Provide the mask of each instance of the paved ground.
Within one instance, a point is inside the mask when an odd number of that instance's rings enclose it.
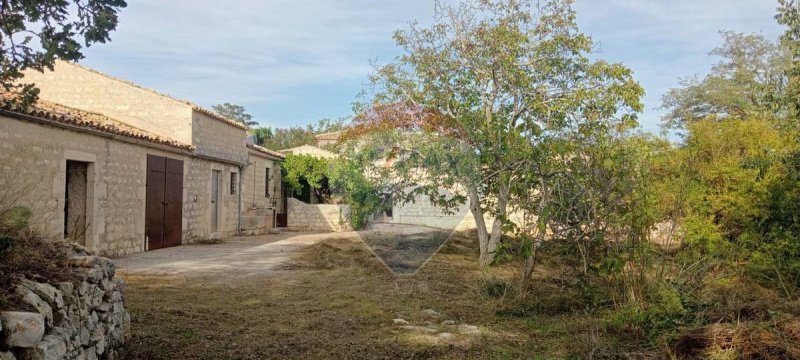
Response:
[[[259,275],[272,272],[285,263],[300,249],[327,239],[352,238],[357,236],[356,232],[334,233],[319,233],[285,232],[286,233],[246,237],[236,237],[225,239],[225,243],[213,245],[186,245],[131,255],[125,258],[114,260],[118,268],[118,273],[122,275],[168,275],[186,277],[214,275],[233,276],[237,277]]]

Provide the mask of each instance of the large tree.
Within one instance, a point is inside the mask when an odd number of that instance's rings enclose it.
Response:
[[[710,73],[701,79],[694,77],[681,80],[681,86],[670,90],[662,98],[662,107],[668,111],[662,119],[667,127],[681,129],[692,123],[713,116],[717,119],[743,119],[754,116],[768,117],[783,116],[787,115],[785,99],[783,95],[788,83],[787,72],[791,64],[791,56],[788,48],[780,43],[770,41],[758,34],[745,34],[726,31],[722,32],[723,44],[709,53],[710,55],[720,57],[720,61],[712,67]]]
[[[19,83],[25,69],[43,70],[52,69],[57,59],[76,61],[83,58],[82,49],[96,43],[104,43],[110,40],[109,33],[117,28],[118,20],[118,11],[127,6],[125,0],[2,0],[0,4],[0,86],[6,91],[19,92],[23,97],[23,101],[28,102],[35,100],[38,91],[33,84]]]
[[[796,118],[800,115],[800,3],[794,0],[779,0],[779,5],[778,12],[775,17],[779,24],[786,26],[786,30],[781,38],[781,44],[789,50],[791,63],[790,66],[784,69],[787,76],[786,102],[792,117],[796,122]],[[793,128],[797,129],[796,123]]]
[[[252,115],[248,113],[244,107],[240,105],[228,103],[227,102],[222,104],[216,105],[213,106],[213,110],[219,114],[233,120],[235,120],[249,127],[258,125],[258,122],[251,119],[253,119]]]
[[[492,263],[504,227],[513,226],[508,220],[509,210],[516,208],[516,192],[537,192],[537,178],[550,176],[550,169],[536,165],[547,161],[552,154],[537,148],[543,140],[591,123],[634,124],[643,90],[632,78],[631,71],[624,66],[590,58],[593,41],[578,30],[575,13],[569,0],[536,1],[532,0],[472,0],[453,6],[440,2],[436,3],[436,20],[430,28],[412,24],[409,30],[396,32],[395,41],[405,52],[395,62],[379,68],[373,78],[374,97],[356,108],[361,113],[356,122],[358,132],[399,129],[412,137],[424,137],[423,141],[409,141],[407,137],[397,138],[396,147],[379,147],[390,158],[400,182],[412,192],[425,193],[437,204],[449,208],[454,200],[462,203],[467,200],[478,228],[481,265]],[[436,188],[435,183],[463,189],[463,194],[447,198]],[[483,216],[491,217],[491,231]],[[424,151],[416,151],[413,146],[426,146]],[[409,166],[409,161],[416,161],[416,166]]]

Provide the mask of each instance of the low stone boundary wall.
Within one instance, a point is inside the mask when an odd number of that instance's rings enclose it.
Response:
[[[34,308],[37,312],[0,312],[0,360],[26,359],[118,359],[117,351],[124,342],[130,327],[130,317],[124,307],[123,293],[125,284],[123,280],[115,277],[115,266],[110,259],[91,255],[87,252],[79,249],[69,259],[77,277],[76,282],[61,282],[53,285],[25,280],[19,282],[15,289],[16,294],[22,302]]]
[[[299,200],[292,198],[287,198],[287,218],[288,222],[287,226],[289,230],[298,231],[342,232],[352,230],[349,221],[350,207],[346,205],[328,204],[307,204]]]

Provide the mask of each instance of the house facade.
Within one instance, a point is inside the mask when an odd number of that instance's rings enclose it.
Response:
[[[0,161],[3,165],[0,183],[11,195],[0,193],[0,206],[21,205],[33,209],[32,226],[51,237],[64,237],[105,255],[116,256],[183,244],[198,239],[234,235],[249,227],[248,232],[263,233],[273,226],[277,206],[267,197],[250,206],[261,211],[248,213],[244,200],[248,194],[280,184],[280,176],[258,176],[268,169],[277,169],[282,154],[252,149],[246,143],[246,128],[240,124],[194,104],[170,97],[71,63],[58,62],[54,71],[45,73],[31,72],[26,74],[25,81],[35,83],[40,90],[40,102],[24,110],[5,99],[0,105]],[[243,225],[246,216],[260,218]]]

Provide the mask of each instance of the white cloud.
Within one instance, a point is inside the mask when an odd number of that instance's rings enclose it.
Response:
[[[226,2],[203,0],[131,0],[121,14],[121,22],[110,43],[91,47],[83,63],[102,71],[208,106],[226,101],[244,104],[259,120],[284,126],[314,121],[316,116],[345,116],[354,95],[362,88],[370,69],[369,60],[389,61],[397,52],[391,37],[395,29],[404,27],[410,20],[431,21],[434,3],[429,0],[242,0]],[[712,61],[704,54],[719,43],[718,30],[725,29],[747,32],[762,32],[773,38],[779,31],[772,18],[777,4],[771,0],[577,0],[576,7],[581,28],[597,41],[603,58],[623,62],[632,68],[647,90],[645,124],[654,129],[658,114],[654,111],[661,93],[676,85],[678,77],[705,72]]]

